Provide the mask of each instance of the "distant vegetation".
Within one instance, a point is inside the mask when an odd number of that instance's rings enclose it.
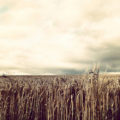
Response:
[[[120,95],[119,76],[115,76],[103,75],[99,76],[99,73],[97,73],[91,72],[90,74],[81,76],[79,79],[74,78],[74,75],[71,79],[68,77],[56,77],[49,81],[45,80],[48,78],[41,79],[39,76],[40,79],[36,78],[36,79],[32,77],[27,80],[24,80],[24,77],[18,78],[16,79],[18,80],[12,79],[15,77],[6,76],[2,76],[0,79],[0,120],[119,120],[120,116]]]

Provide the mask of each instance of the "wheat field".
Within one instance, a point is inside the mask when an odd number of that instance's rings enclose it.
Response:
[[[0,120],[119,120],[120,118],[120,75],[104,75],[92,73],[93,74],[79,75],[72,75],[50,76],[1,76],[0,79]]]

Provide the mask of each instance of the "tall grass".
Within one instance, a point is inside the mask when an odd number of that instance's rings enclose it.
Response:
[[[91,73],[93,74],[83,76],[82,79],[78,80],[72,79],[74,80],[69,80],[69,78],[59,77],[55,79],[54,79],[48,84],[43,80],[34,80],[36,79],[29,81],[21,80],[22,78],[19,80],[13,80],[13,77],[8,76],[8,77],[3,76],[0,81],[0,120],[119,120],[120,118],[120,90],[118,78],[114,77],[114,79],[110,80],[109,77],[104,79],[104,77],[100,77],[98,73]]]

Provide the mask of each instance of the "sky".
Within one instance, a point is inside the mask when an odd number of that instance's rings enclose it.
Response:
[[[120,72],[120,23],[120,1],[118,0],[0,0],[0,73],[11,74],[28,74],[32,75],[45,74],[77,74],[82,73],[87,71],[96,65],[99,66],[101,72]]]

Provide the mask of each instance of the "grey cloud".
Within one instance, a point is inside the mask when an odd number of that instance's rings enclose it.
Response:
[[[97,48],[91,48],[89,49],[92,54],[96,60],[97,61],[98,61],[102,62],[107,63],[105,62],[110,63],[116,62],[120,60],[120,54],[119,56],[120,52],[120,45],[105,44],[104,45]]]
[[[80,58],[79,59],[75,58],[71,58],[69,61],[69,62],[80,65],[88,66],[88,68],[92,68],[94,65],[98,64],[100,68],[100,71],[103,72],[107,71],[108,72],[119,72],[120,70],[120,45],[118,44],[119,45],[113,44],[104,44],[99,47],[93,46],[89,46],[87,49],[88,52],[87,53],[88,58],[86,59],[82,58],[84,59]]]
[[[94,56],[95,54],[94,58],[95,56],[96,61],[100,62],[102,67],[105,66],[109,66],[108,71],[113,72],[120,71],[120,46],[118,45],[112,45],[108,44],[107,46],[106,44],[106,48],[102,48],[102,47],[97,50],[94,51]]]

